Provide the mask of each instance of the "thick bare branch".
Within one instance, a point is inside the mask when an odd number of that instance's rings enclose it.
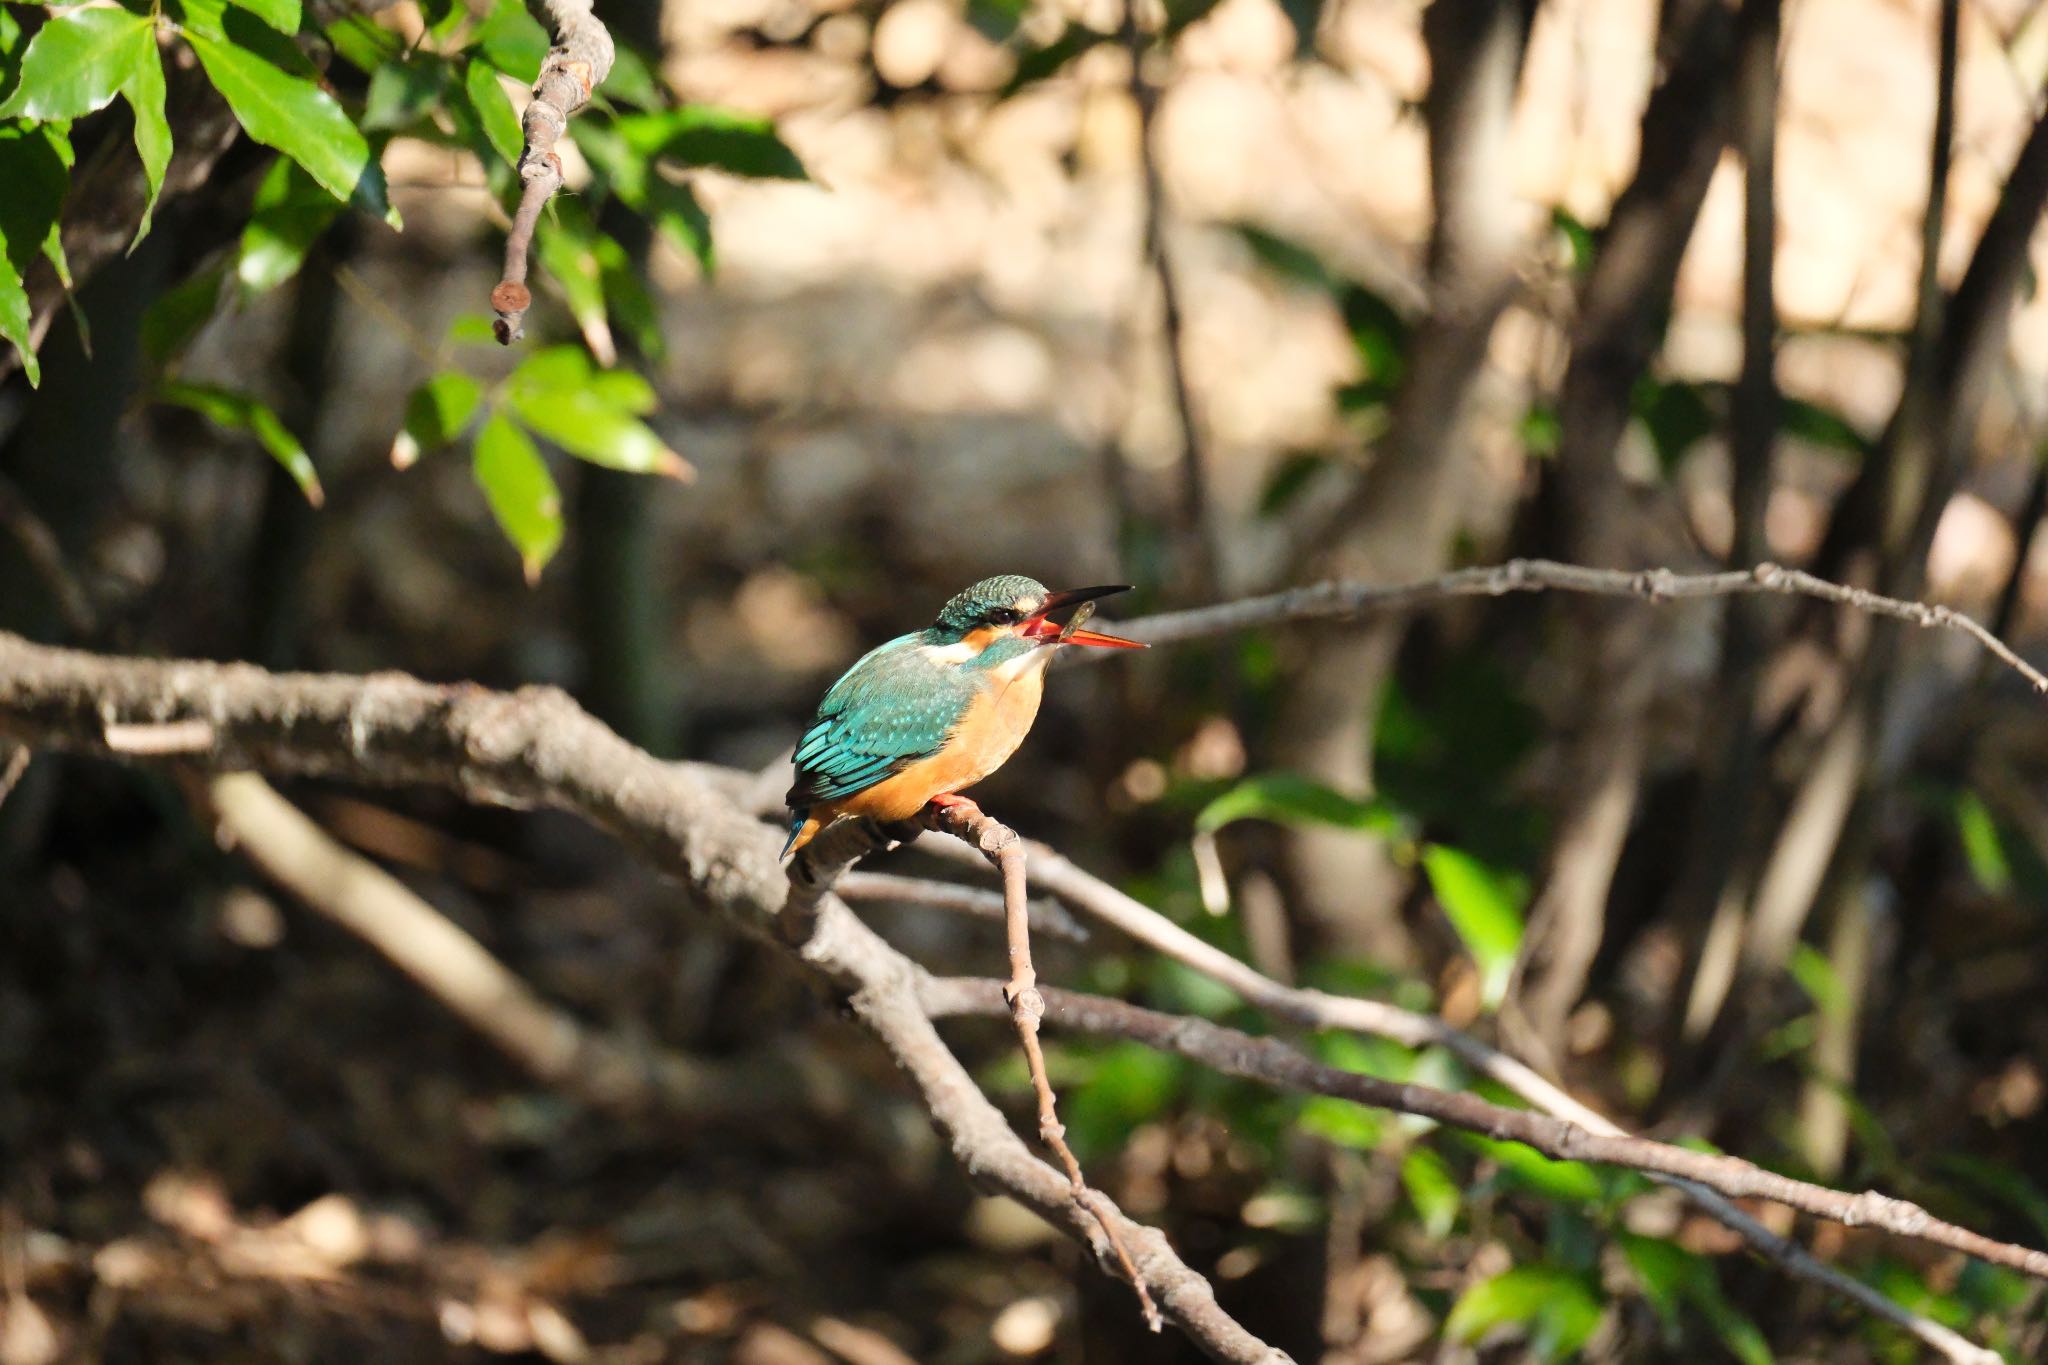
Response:
[[[910,1078],[970,1178],[1015,1198],[1092,1248],[1107,1267],[1111,1251],[1092,1210],[1075,1203],[1067,1176],[1034,1156],[948,1050],[916,1001],[920,969],[872,932],[835,896],[822,892],[799,917],[805,932],[791,932],[783,917],[792,889],[776,856],[779,834],[735,809],[728,797],[683,766],[663,763],[621,739],[553,688],[498,693],[471,686],[434,686],[400,675],[273,674],[251,666],[112,658],[42,646],[0,632],[0,738],[112,756],[108,726],[204,721],[215,739],[209,750],[180,757],[215,769],[252,768],[382,785],[426,784],[501,805],[563,808],[606,830],[677,881],[690,902],[758,938],[781,944],[847,997],[852,1010]],[[1238,1365],[1287,1365],[1289,1357],[1246,1331],[1218,1305],[1208,1281],[1182,1263],[1161,1234],[1106,1210],[1140,1278],[1163,1313],[1213,1359]]]
[[[520,202],[507,236],[503,277],[491,293],[495,334],[502,345],[510,345],[523,337],[523,320],[532,300],[526,281],[529,249],[542,210],[563,182],[563,168],[555,149],[571,117],[587,104],[595,88],[607,77],[615,59],[614,45],[606,26],[594,15],[591,0],[534,0],[534,5],[555,34],[555,42],[543,62],[522,120],[524,143],[517,169],[523,187]]]

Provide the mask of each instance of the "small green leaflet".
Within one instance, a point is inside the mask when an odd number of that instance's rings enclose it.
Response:
[[[293,158],[331,194],[397,226],[399,219],[388,203],[383,172],[368,142],[338,102],[310,79],[288,70],[243,43],[247,21],[237,22],[237,16],[246,13],[231,5],[225,12],[222,35],[207,34],[200,25],[188,26],[186,35],[210,78],[250,137]]]
[[[30,301],[22,282],[27,269],[52,239],[68,184],[71,150],[63,126],[0,125],[0,185],[7,189],[0,197],[0,336],[16,346],[31,385],[40,384],[39,363],[30,344],[32,318]]]
[[[76,119],[102,108],[118,94],[126,98],[134,114],[134,140],[143,165],[148,192],[135,243],[147,234],[171,149],[171,136],[164,112],[165,89],[154,19],[118,8],[71,9],[54,14],[30,42],[22,59],[20,85],[0,107],[0,117],[46,122]]]
[[[520,120],[498,79],[498,72],[486,62],[471,60],[464,71],[465,94],[491,147],[509,164],[516,164],[523,150],[524,140]]]
[[[1471,1287],[1461,1296],[1444,1322],[1444,1334],[1449,1340],[1474,1345],[1497,1327],[1520,1325],[1528,1336],[1530,1349],[1537,1358],[1554,1361],[1570,1357],[1591,1337],[1602,1315],[1602,1305],[1594,1291],[1581,1276],[1552,1265],[1519,1266]]]
[[[520,553],[528,583],[534,583],[559,546],[564,532],[560,496],[550,472],[531,439],[504,415],[494,414],[479,432],[473,448],[473,474],[502,530]]]
[[[159,371],[176,355],[183,350],[218,311],[222,300],[225,264],[216,264],[160,295],[145,311],[141,326],[141,338],[144,352]]]
[[[549,35],[527,10],[522,0],[499,0],[475,33],[476,42],[489,62],[520,83],[530,85],[535,81],[549,46]]]
[[[1398,834],[1402,823],[1396,813],[1380,801],[1359,801],[1298,774],[1279,772],[1246,778],[1211,801],[1196,817],[1196,830],[1211,833],[1239,820],[1264,819],[1287,825],[1327,825],[1381,834]]]
[[[1446,915],[1480,969],[1483,1001],[1490,1008],[1498,1005],[1505,993],[1524,932],[1520,905],[1524,897],[1517,878],[1489,867],[1462,851],[1434,843],[1423,849],[1422,864],[1430,886]]]
[[[149,232],[172,150],[172,137],[165,113],[166,86],[153,32],[147,51],[141,55],[122,93],[133,111],[133,138],[145,174],[146,200],[138,229],[130,245],[131,251]]]
[[[408,400],[404,423],[392,446],[391,461],[400,470],[410,467],[423,453],[443,447],[458,437],[473,418],[482,397],[479,382],[461,371],[448,370],[436,374],[413,391]]]
[[[118,8],[80,8],[55,13],[32,40],[23,59],[20,86],[0,108],[0,118],[20,118],[40,122],[75,119],[104,107],[131,81],[142,62],[156,62],[154,21]]]
[[[510,405],[524,425],[578,458],[609,468],[686,479],[695,476],[691,467],[635,415],[634,408],[643,406],[644,387],[622,388],[594,383],[583,353],[572,347],[557,347],[536,354],[511,375],[506,388]]]
[[[236,0],[247,10],[281,33],[289,36],[298,34],[303,21],[301,0]]]
[[[244,229],[235,271],[245,300],[268,291],[295,275],[303,264],[308,250],[338,215],[342,206],[291,159],[279,156],[266,173],[257,190],[250,218]]]
[[[710,167],[749,177],[806,180],[810,178],[800,159],[780,138],[771,119],[710,106],[685,106],[667,111],[626,115],[615,120],[614,127],[627,145],[646,159],[671,156],[690,166]]]
[[[319,507],[325,499],[311,460],[304,447],[269,406],[252,396],[214,385],[170,381],[158,386],[156,399],[194,411],[223,429],[246,432],[255,438],[290,475],[312,505]]]

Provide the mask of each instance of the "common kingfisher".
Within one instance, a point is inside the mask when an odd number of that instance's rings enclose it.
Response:
[[[930,627],[888,641],[863,656],[828,690],[794,754],[796,779],[785,800],[793,815],[783,856],[789,857],[840,816],[869,817],[885,823],[908,820],[932,800],[947,798],[992,774],[1014,753],[1034,722],[1042,696],[1044,670],[1060,646],[1144,649],[1139,643],[1079,628],[1080,615],[1063,627],[1047,616],[1068,606],[1090,611],[1095,600],[1128,590],[1128,586],[1102,586],[1054,592],[1027,576],[1007,575],[984,579],[949,599]]]

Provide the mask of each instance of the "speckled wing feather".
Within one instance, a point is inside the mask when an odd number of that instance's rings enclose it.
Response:
[[[974,679],[926,658],[917,634],[889,641],[862,658],[828,691],[794,755],[796,780],[786,797],[787,806],[799,811],[856,794],[940,749],[977,688]]]

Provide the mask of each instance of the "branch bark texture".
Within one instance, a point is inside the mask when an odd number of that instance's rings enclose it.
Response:
[[[526,283],[529,251],[542,209],[563,184],[563,166],[554,150],[572,116],[587,104],[595,88],[608,76],[615,59],[615,47],[606,26],[595,16],[591,0],[532,0],[536,9],[555,34],[555,42],[544,60],[522,119],[524,143],[517,169],[522,185],[521,198],[506,242],[503,278],[491,293],[495,335],[501,344],[510,345],[523,337],[523,319],[531,304],[531,292]]]

